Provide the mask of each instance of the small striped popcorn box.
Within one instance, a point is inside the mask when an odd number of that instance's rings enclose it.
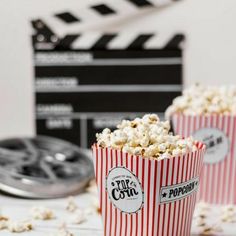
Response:
[[[153,235],[178,236],[189,236],[194,208],[196,200],[196,194],[199,182],[199,177],[203,161],[203,155],[205,151],[205,145],[201,143],[197,143],[197,150],[188,154],[166,159],[158,160],[128,154],[121,151],[109,148],[102,148],[95,144],[92,148],[96,180],[98,188],[100,203],[100,207],[103,220],[104,232],[104,236],[149,236]]]
[[[219,204],[236,204],[236,184],[235,186],[236,175],[236,116],[226,115],[215,115],[189,116],[178,114],[174,114],[171,119],[174,133],[180,134],[185,137],[192,135],[196,139],[205,143],[207,148],[206,153],[204,156],[204,163],[200,182],[199,193],[197,199],[208,203]]]

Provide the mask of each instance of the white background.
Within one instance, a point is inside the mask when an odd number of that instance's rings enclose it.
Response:
[[[182,31],[186,33],[187,39],[185,54],[185,69],[184,74],[185,86],[198,81],[199,82],[210,84],[226,84],[235,83],[236,79],[236,0],[184,0],[169,7],[137,17],[119,23],[109,24],[103,29],[108,30],[118,30],[123,29],[135,31],[144,31],[148,32],[159,31]],[[77,9],[85,6],[89,3],[99,1],[91,0],[21,0],[0,0],[0,138],[18,135],[32,135],[34,131],[33,107],[34,102],[33,87],[32,52],[30,39],[31,29],[28,19],[59,11],[73,8]]]

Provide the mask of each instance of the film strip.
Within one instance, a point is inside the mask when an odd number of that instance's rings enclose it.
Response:
[[[54,138],[41,136],[34,138],[7,139],[0,141],[0,156],[1,160],[0,165],[0,169],[1,173],[0,178],[0,184],[1,190],[14,195],[22,197],[39,198],[49,198],[64,197],[77,192],[84,188],[93,176],[93,167],[92,163],[88,157],[88,153],[74,145],[66,141]]]
[[[35,73],[36,109],[36,121],[37,133],[65,139],[83,147],[90,147],[95,140],[95,134],[106,127],[114,128],[121,119],[130,119],[148,112],[154,112],[162,116],[166,108],[176,96],[181,95],[182,85],[182,69],[183,65],[182,54],[182,46],[185,40],[184,34],[178,33],[163,34],[154,32],[148,34],[125,32],[105,33],[89,32],[81,33],[76,30],[69,34],[70,25],[81,25],[85,19],[80,15],[74,15],[78,20],[71,17],[71,20],[62,18],[69,15],[57,14],[52,16],[62,24],[69,25],[69,30],[63,30],[63,35],[55,30],[59,27],[52,27],[50,21],[40,19],[32,22],[35,32],[33,38]],[[95,6],[89,7],[89,11],[106,11],[111,13],[96,14],[104,20],[111,16],[115,16],[120,14],[117,8],[129,4],[135,12],[139,12],[143,9],[164,5],[174,1],[135,1],[123,0],[113,6],[114,1],[109,2],[109,6],[100,8]]]

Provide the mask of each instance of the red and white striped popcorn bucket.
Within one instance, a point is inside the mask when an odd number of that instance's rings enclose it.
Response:
[[[192,135],[196,139],[206,143],[207,149],[204,158],[204,163],[200,183],[198,198],[199,200],[214,204],[236,204],[236,138],[236,116],[224,115],[215,115],[189,116],[178,114],[174,114],[171,119],[174,133],[179,134],[185,137]]]
[[[194,208],[196,200],[196,194],[199,182],[199,177],[203,161],[203,155],[205,151],[205,146],[201,143],[197,143],[197,151],[184,155],[162,160],[156,160],[128,154],[121,151],[109,148],[102,148],[96,145],[92,146],[96,180],[98,188],[100,203],[100,207],[103,220],[104,232],[104,236],[151,236],[155,235],[172,236],[189,236]]]

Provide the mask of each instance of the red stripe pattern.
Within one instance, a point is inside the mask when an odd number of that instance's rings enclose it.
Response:
[[[189,183],[198,178],[200,174],[203,161],[203,155],[205,151],[205,147],[202,143],[198,143],[198,150],[195,152],[169,159],[158,161],[131,155],[115,150],[108,148],[101,148],[96,145],[92,147],[93,150],[95,174],[98,188],[105,236],[154,236],[158,235],[163,236],[189,236],[191,227],[192,218],[196,200],[196,186]],[[128,213],[116,207],[113,203],[106,188],[108,181],[109,173],[120,168],[124,168],[135,176],[140,184],[142,191],[143,203],[137,211]],[[171,201],[165,201],[165,197],[172,195],[170,193],[180,194],[179,198]],[[130,201],[124,202],[124,204],[130,204]],[[190,194],[183,193],[190,191]],[[185,186],[183,189],[181,186]]]
[[[179,114],[175,114],[172,118],[173,129],[175,133],[185,137],[192,135],[195,136],[199,130],[205,129],[207,130],[212,129],[219,130],[227,139],[227,145],[222,145],[221,148],[215,149],[215,153],[212,157],[218,158],[225,151],[222,159],[218,161],[214,162],[208,162],[207,158],[208,147],[205,157],[200,182],[200,190],[197,192],[199,193],[197,197],[198,201],[202,201],[213,204],[236,204],[236,185],[234,184],[236,180],[236,136],[236,116],[224,115],[195,116],[187,116]],[[221,142],[221,139],[216,139],[215,142]],[[209,149],[211,149],[211,143],[209,143]],[[205,142],[209,140],[199,140]],[[225,150],[221,150],[223,146]]]

